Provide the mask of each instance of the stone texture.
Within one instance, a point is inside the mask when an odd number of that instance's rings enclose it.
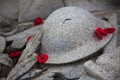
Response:
[[[90,75],[95,77],[95,78],[99,80],[99,79],[102,80],[116,80],[116,78],[114,74],[115,73],[111,71],[107,71],[104,69],[100,67],[102,66],[97,65],[91,61],[89,61],[85,63],[84,66],[85,71],[90,74]]]
[[[12,35],[16,33],[16,27],[18,24],[18,22],[12,19],[7,17],[0,13],[0,35],[4,36],[8,36]]]
[[[10,72],[12,68],[11,68],[7,66],[2,65],[1,68],[0,76],[3,77],[7,77],[8,73]]]
[[[65,79],[69,79],[67,80],[71,79],[69,80],[74,79],[72,80],[76,79],[80,79],[79,78],[82,74],[84,71],[84,69],[81,63],[79,62],[75,62],[77,63],[71,63],[62,65],[58,65],[54,66],[54,65],[47,66],[48,68],[48,72],[55,73],[59,73],[63,75],[64,75]],[[46,71],[46,73],[47,73],[47,72]]]
[[[12,69],[8,75],[6,80],[15,80],[21,76],[22,75],[23,75],[31,69],[36,62],[36,56],[38,55],[34,54],[30,57],[25,59],[24,58],[21,62],[20,60],[19,63],[14,66],[16,67],[12,68]],[[16,73],[17,73],[17,74],[16,75]]]
[[[0,36],[0,54],[2,54],[5,49],[6,45],[6,41],[4,37]]]
[[[95,29],[99,26],[101,26],[103,28],[108,27],[112,27],[106,22],[96,18],[87,11],[81,8],[77,7],[66,7],[57,10],[50,15],[46,20],[43,26],[44,31],[43,34],[44,34],[42,38],[42,48],[41,52],[44,53],[48,54],[49,58],[47,62],[46,63],[60,64],[65,63],[72,62],[77,60],[82,59],[94,53],[105,46],[110,39],[111,39],[112,35],[109,35],[105,37],[104,36],[104,40],[99,40],[97,36],[95,34]]]
[[[0,57],[0,64],[4,65],[8,67],[13,67],[13,62],[11,58],[6,54],[1,54]]]
[[[34,26],[33,22],[26,22],[18,24],[17,29],[17,33],[21,32],[28,29],[33,27]]]
[[[30,57],[28,56],[32,56],[32,55],[37,49],[41,42],[40,40],[42,36],[43,30],[42,28],[36,35],[32,37],[32,38],[28,43],[26,46],[26,47],[23,52],[20,58],[19,57],[19,61],[22,61],[24,59]]]
[[[120,77],[119,77],[115,80],[120,80]]]
[[[54,76],[56,74],[52,73],[48,72],[48,73],[41,75],[41,76],[34,79],[32,80],[54,80],[54,78],[50,76]]]
[[[85,74],[83,74],[80,78],[79,80],[96,80],[96,79]]]
[[[4,15],[13,19],[18,19],[19,5],[19,0],[0,0],[0,13],[4,14]]]
[[[38,69],[34,69],[32,70],[26,74],[22,76],[19,80],[20,80],[33,79],[34,78],[38,76],[39,76],[42,71],[43,70]]]
[[[7,47],[6,51],[9,52],[17,50],[20,50],[24,48],[26,43],[26,39],[23,39],[19,38],[21,39],[18,38],[14,40],[11,45]]]
[[[47,18],[49,15],[50,14],[55,10],[59,8],[63,7],[63,5],[62,0],[51,0],[53,1],[49,0],[20,0],[20,8],[19,21],[26,21],[33,20],[37,17]]]
[[[120,25],[118,29],[117,41],[117,46],[120,46],[120,42],[119,44],[120,40]]]
[[[6,80],[6,78],[0,78],[0,80]]]
[[[98,57],[96,63],[100,65],[106,69],[109,70],[114,70],[116,72],[120,73],[120,47],[116,49],[110,53],[104,53],[102,56]]]
[[[33,35],[34,35],[41,30],[42,26],[43,25],[39,25],[39,26],[34,27],[24,31],[11,36],[6,37],[7,42],[8,41],[12,41],[18,38],[21,39],[19,38],[23,39],[26,39],[28,36]]]
[[[118,4],[118,0],[113,1],[111,0],[105,0],[107,1],[103,0],[64,0],[65,6],[77,6],[85,9],[91,11],[97,11],[109,9],[114,9],[118,7],[114,5]]]
[[[7,79],[8,80],[15,80],[19,78],[19,77],[23,75],[30,70],[33,66],[33,64],[34,66],[36,62],[36,58],[37,54],[33,52],[37,51],[36,50],[36,49],[40,43],[40,39],[42,35],[42,31],[43,33],[42,29],[40,30],[39,31],[31,40],[30,40],[26,46],[26,47],[23,52],[16,65],[11,71],[8,76]]]
[[[48,68],[46,72],[43,73],[45,74],[42,74],[37,78],[34,80],[78,80],[82,73],[84,72],[83,67],[81,64],[77,63],[72,63],[74,64],[59,65],[55,65],[57,66],[53,65],[45,66]]]
[[[1,77],[6,77],[10,71],[13,66],[13,62],[11,58],[6,54],[1,54],[0,57],[0,69],[1,67],[0,74]]]
[[[120,47],[118,47],[118,43],[120,42],[117,41],[118,35],[119,28],[118,30],[117,16],[114,14],[110,15],[112,16],[107,16],[111,19],[109,21],[113,27],[114,25],[116,29],[116,32],[115,32],[113,37],[109,43],[105,48],[103,54],[104,52],[104,54],[97,58],[96,63],[100,65],[107,70],[113,70],[117,73],[120,73],[120,49],[119,51]]]

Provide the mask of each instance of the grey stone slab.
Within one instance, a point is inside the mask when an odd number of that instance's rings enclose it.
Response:
[[[26,46],[26,47],[23,52],[20,58],[19,57],[19,61],[20,61],[29,57],[29,56],[33,56],[32,55],[37,49],[41,42],[40,40],[42,36],[43,30],[42,28],[36,35],[32,37],[32,38],[28,43]]]
[[[80,78],[79,80],[97,80],[95,78],[91,77],[86,74],[83,74]]]
[[[117,38],[117,46],[120,46],[120,26],[119,26]]]
[[[26,74],[22,76],[19,80],[32,79],[38,76],[39,76],[42,71],[43,70],[38,69],[34,69],[30,71]]]
[[[13,66],[13,62],[11,58],[6,54],[1,54],[0,57],[0,69],[1,67],[0,74],[1,77],[6,77],[10,71]]]
[[[113,72],[111,71],[109,71],[109,72],[102,68],[100,67],[102,66],[97,65],[91,61],[89,61],[85,63],[84,66],[85,71],[91,75],[92,76],[99,80],[115,80],[116,79]]]
[[[113,50],[112,48],[113,51],[110,53],[105,53],[99,57],[97,58],[96,63],[100,65],[107,70],[113,70],[117,73],[120,73],[120,47],[117,48]]]
[[[34,35],[40,31],[42,27],[42,25],[40,25],[35,27],[34,27],[24,31],[11,36],[6,37],[6,40],[9,41],[13,41],[13,40],[18,38],[21,39],[19,38],[23,39],[27,39],[28,36]]]
[[[0,36],[0,54],[2,54],[5,49],[6,45],[6,41],[4,37]]]
[[[50,14],[57,9],[63,7],[63,5],[62,0],[51,0],[53,1],[49,0],[20,0],[20,8],[19,21],[26,21],[33,20],[38,17],[45,18],[47,18],[49,15]]]
[[[0,13],[4,14],[4,15],[13,19],[18,19],[19,7],[19,0],[0,0]]]
[[[47,62],[46,63],[56,64],[60,64],[67,63],[79,60],[84,58],[96,52],[105,46],[110,40],[112,36],[112,34],[109,35],[104,37],[103,40],[99,40],[97,36],[95,35],[95,31],[98,27],[99,26],[103,28],[103,29],[107,27],[112,27],[106,22],[96,18],[86,10],[83,9],[78,7],[66,7],[59,9],[52,13],[46,20],[43,26],[44,32],[43,31],[42,44],[41,52],[44,53],[48,54],[49,58]]]
[[[115,80],[120,80],[120,77],[119,77]]]
[[[54,80],[54,78],[52,77],[54,74],[55,73],[48,72],[45,74],[41,75],[41,76],[34,79],[32,80]]]
[[[21,76],[22,75],[29,71],[33,66],[36,62],[36,56],[38,55],[34,54],[30,57],[25,59],[24,59],[16,64],[14,68],[12,68],[12,69],[8,75],[7,78],[7,80],[15,80]],[[16,75],[16,73],[17,73],[17,74]]]
[[[59,73],[63,75],[65,75],[63,76],[67,79],[79,79],[79,78],[82,74],[84,71],[83,65],[81,63],[77,62],[78,63],[71,63],[62,65],[58,65],[54,66],[55,65],[47,66],[48,67],[48,71],[54,73]]]
[[[24,49],[22,48],[26,46],[25,45],[27,42],[27,40],[22,38],[23,39],[20,38],[16,38],[18,39],[14,39],[11,45],[6,48],[7,53],[9,51],[10,52],[15,50],[19,50]]]
[[[2,65],[1,68],[0,76],[3,77],[7,77],[8,74],[11,70],[11,68],[7,66]]]
[[[99,56],[96,61],[97,64],[102,65],[102,67],[106,69],[107,70],[113,70],[117,73],[120,73],[120,53],[119,49],[120,49],[118,46],[119,41],[118,43],[117,38],[120,38],[118,37],[119,33],[118,35],[119,30],[118,27],[117,18],[116,14],[112,14],[107,16],[109,19],[109,23],[116,28],[116,30],[113,37],[109,43],[104,49],[103,55]]]
[[[22,76],[23,75],[30,70],[33,66],[34,64],[35,66],[37,54],[35,53],[34,53],[36,49],[40,43],[40,39],[42,35],[42,30],[40,30],[28,43],[26,46],[26,47],[23,52],[16,65],[11,71],[8,76],[7,79],[8,80],[15,80]]]
[[[0,78],[0,80],[6,80],[6,78]]]
[[[0,35],[5,36],[5,37],[8,36],[12,35],[16,33],[16,27],[18,24],[18,22],[8,17],[7,16],[0,13]]]
[[[24,31],[33,27],[34,27],[34,26],[33,22],[26,22],[18,24],[17,29],[17,33]]]
[[[114,4],[118,4],[118,1],[116,0],[116,1],[112,1],[112,0],[64,0],[64,2],[66,6],[78,6],[78,7],[81,7],[87,10],[89,10],[89,11],[100,11],[100,10],[106,10],[106,9],[115,9],[115,8],[118,8],[116,6],[114,6]],[[117,2],[116,1],[117,1]]]
[[[11,58],[6,54],[1,54],[0,57],[0,64],[4,65],[8,67],[13,67],[13,62]]]
[[[39,39],[41,38],[42,32],[40,29],[39,32],[35,35],[37,36],[35,36],[30,40],[26,46],[26,47],[23,52],[15,67],[12,69],[7,78],[7,80],[12,80],[10,79],[14,80],[18,78],[22,75],[24,74],[31,69],[36,62],[36,56],[38,56],[34,53],[36,49],[40,43]]]

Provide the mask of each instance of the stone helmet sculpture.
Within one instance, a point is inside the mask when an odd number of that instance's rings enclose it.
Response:
[[[79,7],[63,7],[65,8],[61,8],[53,12],[46,20],[43,26],[43,35],[41,41],[42,44],[41,49],[41,53],[45,53],[48,54],[48,61],[45,63],[57,64],[61,64],[73,62],[84,58],[96,52],[100,49],[102,48],[108,43],[112,36],[112,34],[105,36],[103,40],[99,40],[95,34],[95,32],[96,28],[100,27],[104,28],[109,27],[111,27],[108,23],[102,20],[98,19],[95,17],[90,13],[86,10],[83,9]]]

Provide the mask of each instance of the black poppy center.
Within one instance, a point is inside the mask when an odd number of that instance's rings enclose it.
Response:
[[[41,60],[44,60],[44,57],[41,57]]]

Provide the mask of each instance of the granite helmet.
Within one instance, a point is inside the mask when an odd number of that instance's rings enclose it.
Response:
[[[65,8],[61,8],[53,12],[46,20],[43,26],[43,30],[44,30],[42,39],[41,40],[42,45],[41,49],[41,53],[44,53],[48,54],[49,58],[47,62],[45,63],[57,64],[61,64],[73,62],[84,58],[96,52],[102,48],[108,43],[112,36],[112,34],[105,36],[103,40],[99,40],[97,36],[95,34],[95,30],[99,27],[103,28],[103,29],[107,27],[111,27],[108,23],[102,20],[95,17],[89,12],[86,10],[79,7],[63,7]]]

